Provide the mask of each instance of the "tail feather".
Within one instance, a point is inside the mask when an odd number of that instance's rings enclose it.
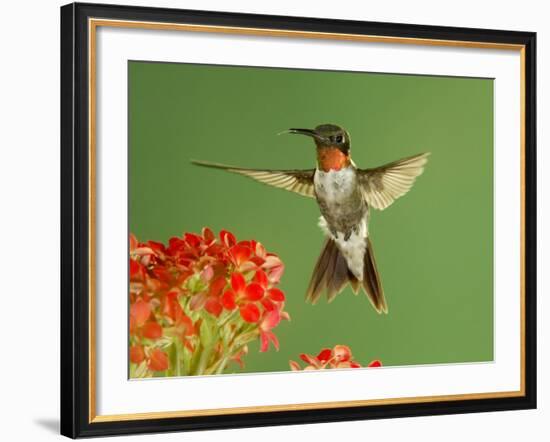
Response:
[[[334,262],[334,266],[332,274],[329,274],[329,280],[327,284],[327,296],[328,302],[331,302],[343,289],[349,281],[348,274],[348,269],[346,261],[343,256],[335,246],[336,252],[333,262]]]
[[[315,265],[309,285],[306,294],[306,300],[314,304],[319,300],[323,292],[325,292],[329,303],[344,289],[348,282],[356,295],[362,286],[370,301],[373,306],[378,313],[387,313],[387,307],[375,261],[370,239],[367,238],[367,247],[365,251],[364,262],[364,272],[363,281],[358,280],[355,276],[349,269],[346,261],[336,244],[331,238],[327,238],[322,251]]]
[[[315,265],[310,282],[310,283],[306,292],[306,301],[310,301],[313,305],[316,303],[324,290],[326,286],[326,280],[328,272],[327,270],[332,262],[332,257],[336,248],[335,244],[331,239],[327,239],[325,243],[322,251]]]
[[[367,236],[367,247],[365,252],[364,265],[363,287],[372,305],[378,313],[387,313],[388,311],[387,305],[383,291],[379,274],[377,268],[374,256],[372,244],[369,238]]]
[[[358,280],[352,272],[348,269],[348,277],[352,290],[355,295],[359,295],[358,294],[361,288],[361,281]]]

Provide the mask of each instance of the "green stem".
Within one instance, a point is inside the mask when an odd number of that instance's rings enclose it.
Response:
[[[204,347],[201,355],[200,356],[198,366],[196,372],[192,374],[199,375],[205,374],[205,371],[207,367],[211,354],[213,347],[212,345],[207,346],[209,347]]]
[[[238,313],[239,312],[238,309],[235,309],[235,310],[231,312],[219,323],[219,327],[220,329],[228,322],[235,317]]]
[[[202,357],[202,351],[203,347],[200,341],[201,340],[199,340],[194,350],[188,372],[189,375],[193,375],[197,373],[196,372],[200,358]]]
[[[183,371],[185,375],[189,375],[191,371],[191,363],[193,355],[192,351],[191,353],[184,345],[183,350]]]
[[[176,372],[176,376],[180,376],[182,375],[181,364],[181,354],[180,347],[181,349],[181,344],[177,338],[175,342],[175,346]]]

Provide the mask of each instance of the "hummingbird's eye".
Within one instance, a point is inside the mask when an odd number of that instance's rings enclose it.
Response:
[[[335,137],[336,142],[341,143],[343,139],[342,135],[339,135]]]

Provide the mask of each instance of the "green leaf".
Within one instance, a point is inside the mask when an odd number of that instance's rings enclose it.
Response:
[[[211,346],[213,341],[213,334],[210,325],[210,321],[206,319],[202,321],[200,328],[200,338],[202,345],[206,348]]]

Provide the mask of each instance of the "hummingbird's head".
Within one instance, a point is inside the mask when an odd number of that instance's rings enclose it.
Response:
[[[331,124],[322,124],[313,129],[304,129],[292,128],[287,131],[287,133],[304,135],[312,137],[317,148],[317,156],[319,167],[323,170],[327,171],[332,170],[338,170],[350,164],[350,137],[348,132],[343,128],[337,125]]]

